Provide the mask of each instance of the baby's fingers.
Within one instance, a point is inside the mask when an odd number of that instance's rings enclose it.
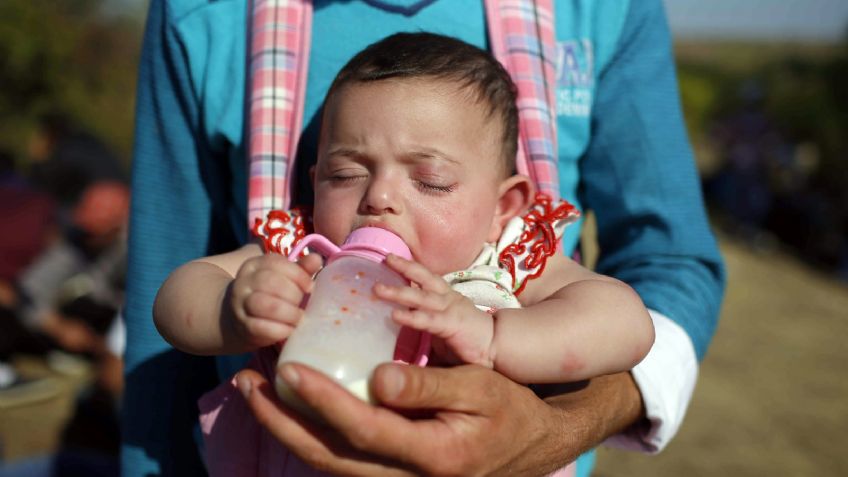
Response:
[[[385,263],[391,268],[412,282],[416,283],[423,289],[438,293],[445,293],[450,291],[450,287],[440,276],[436,275],[419,263],[405,259],[396,255],[388,255]]]
[[[374,285],[373,292],[378,298],[410,308],[420,309],[424,309],[432,311],[440,311],[445,309],[448,303],[447,298],[443,295],[420,288],[414,288],[406,286],[390,286],[379,283]]]
[[[242,281],[246,288],[250,293],[266,294],[296,306],[300,305],[306,292],[288,276],[277,271],[264,269],[256,272],[255,275]]]
[[[323,261],[321,256],[317,254],[309,254],[298,259],[297,263],[310,277],[315,275],[319,271],[323,265]]]
[[[426,332],[444,339],[452,337],[457,332],[452,325],[454,321],[449,319],[446,315],[439,313],[431,313],[421,310],[404,310],[398,309],[393,311],[392,316],[393,320],[397,323],[417,330]]]
[[[294,328],[286,323],[260,318],[253,318],[248,320],[244,324],[244,330],[247,335],[248,342],[252,345],[258,347],[262,347],[277,343],[289,337]]]
[[[245,314],[250,318],[258,318],[281,323],[293,327],[298,323],[303,313],[299,307],[291,302],[269,293],[255,292],[245,298],[244,307]]]
[[[270,254],[252,259],[244,264],[237,274],[236,279],[250,280],[255,288],[257,283],[274,287],[289,286],[293,285],[304,293],[310,293],[312,286],[312,273],[305,270],[303,265],[291,262],[279,255]],[[304,265],[308,264],[310,269],[314,267],[314,260],[304,260]]]

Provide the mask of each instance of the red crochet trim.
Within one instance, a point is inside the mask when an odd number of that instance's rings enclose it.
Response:
[[[528,270],[535,270],[523,281],[518,289],[513,292],[517,296],[522,292],[528,281],[539,276],[543,272],[548,258],[556,252],[558,245],[558,241],[553,228],[555,222],[573,216],[580,216],[579,211],[571,204],[563,199],[556,208],[552,208],[552,197],[538,192],[530,211],[522,217],[525,223],[525,230],[516,242],[507,246],[499,255],[499,265],[510,273],[513,281],[512,285],[515,289],[516,273],[515,275],[516,259],[529,250],[528,255],[524,260],[523,265]]]
[[[257,217],[251,230],[253,235],[260,240],[266,253],[276,253],[287,257],[293,248],[307,233],[308,224],[303,217],[312,217],[307,208],[295,207],[289,211],[275,210],[270,211],[265,220]],[[294,234],[289,246],[283,246],[283,239],[290,234]]]

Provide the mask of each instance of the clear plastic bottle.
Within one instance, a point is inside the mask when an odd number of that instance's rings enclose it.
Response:
[[[327,257],[327,263],[317,277],[302,320],[285,343],[278,360],[278,366],[287,362],[300,362],[325,373],[362,400],[371,402],[368,382],[372,372],[380,364],[394,360],[401,327],[391,319],[391,312],[399,306],[379,299],[372,292],[375,282],[395,286],[409,284],[406,280],[383,263],[389,253],[408,258],[412,255],[400,237],[387,230],[373,227],[356,229],[339,248],[319,234],[312,234],[304,238],[292,252],[291,257],[297,257],[305,246]],[[276,381],[276,391],[283,401],[303,412],[309,412],[279,377]],[[421,362],[429,345],[429,337],[419,337],[418,349],[414,351],[411,360]]]

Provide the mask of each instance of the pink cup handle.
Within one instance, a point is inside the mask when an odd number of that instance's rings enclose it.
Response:
[[[403,327],[400,332],[394,356],[395,363],[396,362],[424,367],[428,362],[431,343],[431,334],[415,330],[407,327]]]
[[[340,248],[334,244],[327,238],[320,234],[309,234],[301,239],[293,248],[288,257],[289,261],[296,261],[303,250],[308,246],[316,252],[322,255],[323,257],[328,258],[340,251]]]

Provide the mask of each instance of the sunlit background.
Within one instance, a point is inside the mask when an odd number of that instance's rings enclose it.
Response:
[[[848,2],[841,0],[665,0],[675,42],[684,110],[710,215],[728,265],[729,284],[719,329],[705,360],[687,420],[677,437],[662,455],[648,456],[611,450],[599,451],[596,475],[712,475],[749,476],[848,475],[848,461],[842,445],[848,418],[848,355],[842,342],[848,334],[848,33]],[[122,301],[124,239],[136,75],[147,0],[0,0],[0,263],[0,469],[64,449],[82,450],[112,466],[118,447],[117,409],[121,392],[122,329],[115,317]],[[585,235],[590,253],[592,232]],[[38,296],[46,288],[52,295]]]

